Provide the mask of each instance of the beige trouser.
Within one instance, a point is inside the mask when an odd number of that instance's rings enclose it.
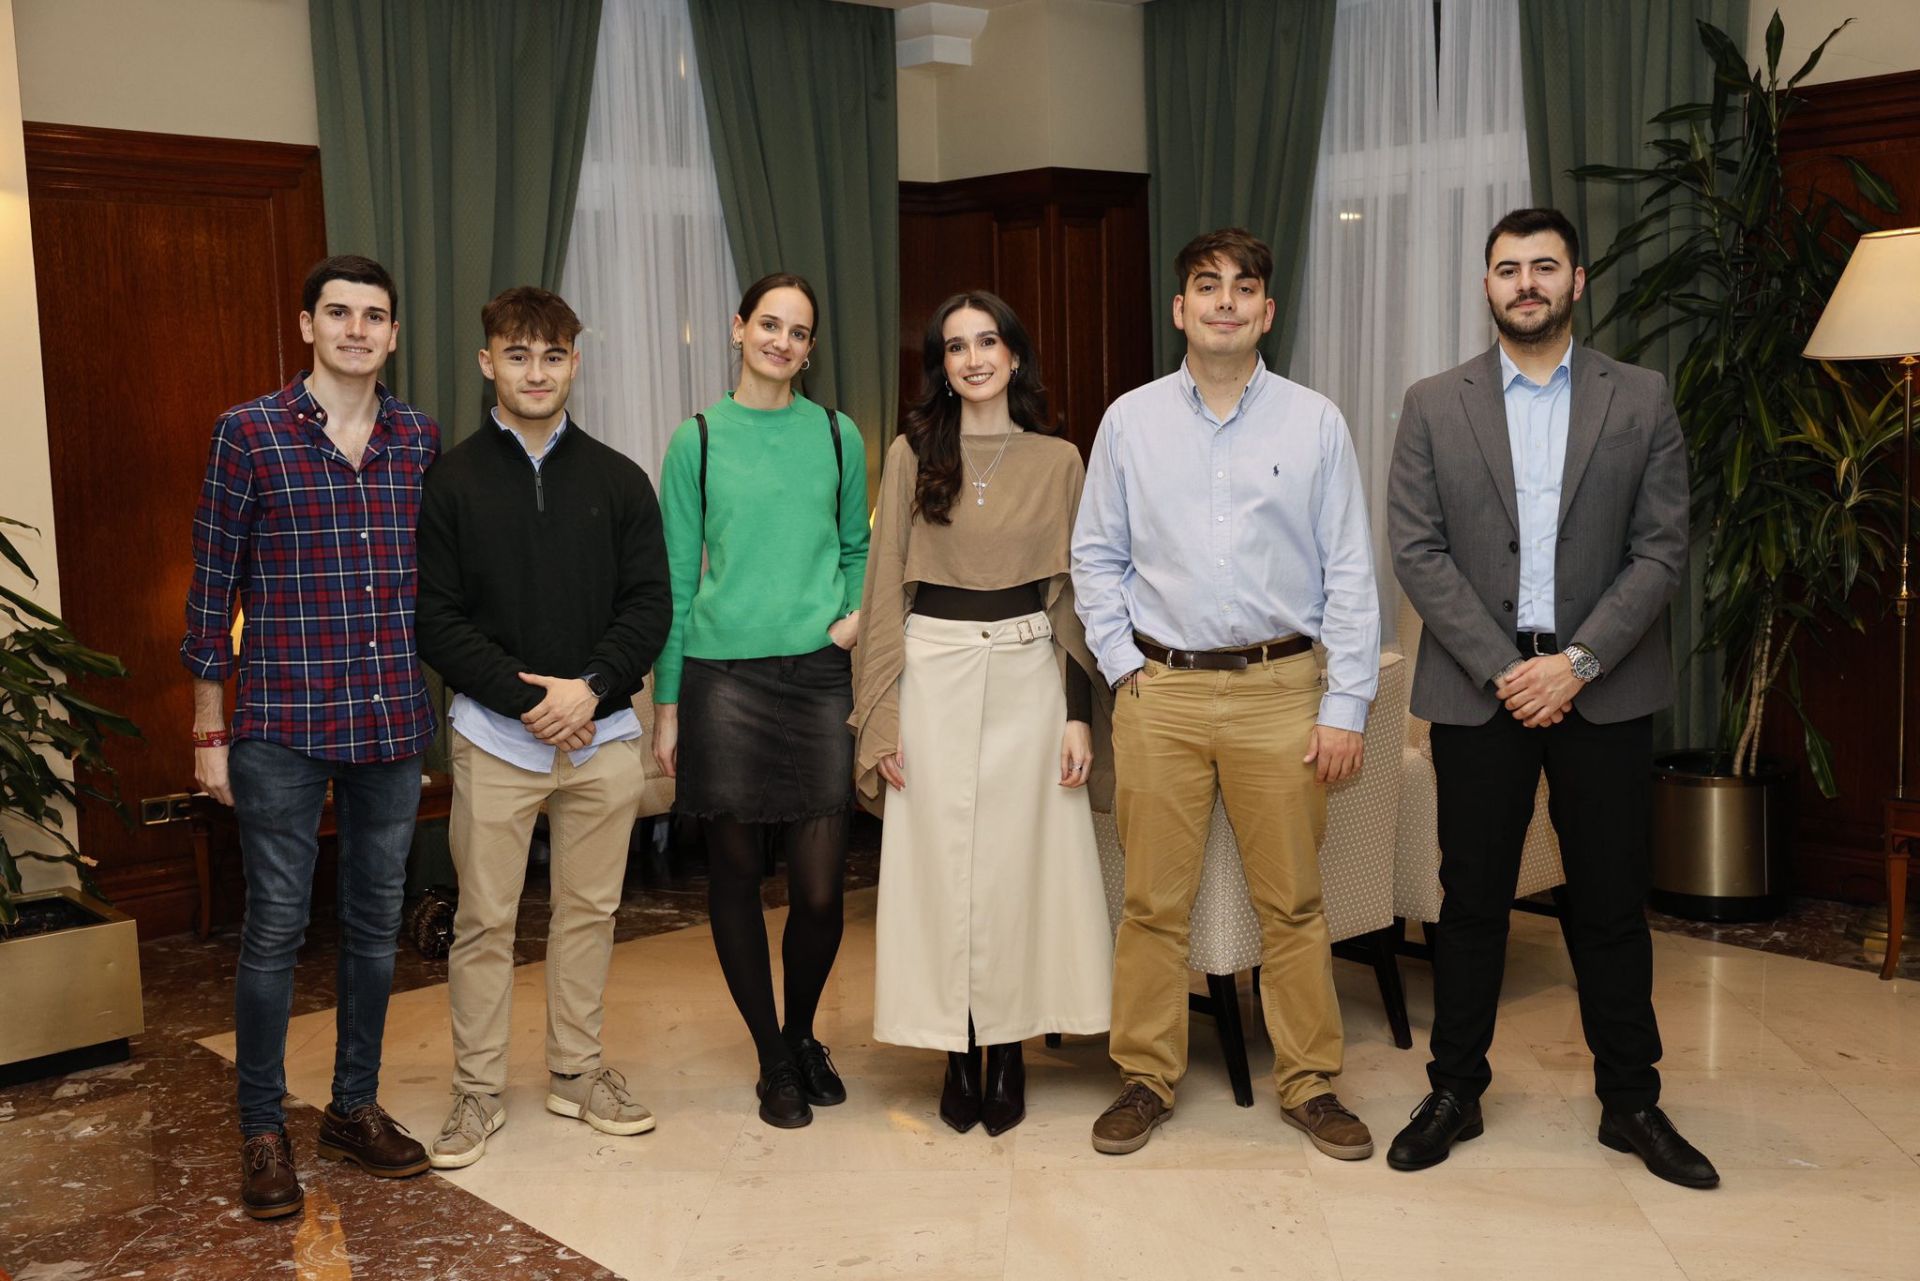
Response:
[[[1216,784],[1229,813],[1262,934],[1262,991],[1281,1105],[1291,1108],[1332,1089],[1327,1078],[1342,1066],[1343,1032],[1333,981],[1329,937],[1323,913],[1316,847],[1325,823],[1325,793],[1304,759],[1322,695],[1320,672],[1311,652],[1231,671],[1175,670],[1150,661],[1133,688],[1120,690],[1114,716],[1117,827],[1126,855],[1124,911],[1116,942],[1110,1053],[1125,1079],[1147,1085],[1169,1104],[1187,1061],[1189,915],[1198,889]]]
[[[631,832],[638,812],[644,779],[641,739],[603,744],[585,764],[573,766],[565,752],[557,752],[552,773],[539,774],[511,765],[474,746],[457,732],[451,736],[454,790],[449,836],[460,891],[448,972],[457,1090],[498,1095],[506,1085],[515,930],[534,823],[543,803],[549,816],[551,907],[546,964],[548,1069],[573,1075],[600,1066],[603,996],[613,941],[613,915],[620,902]]]

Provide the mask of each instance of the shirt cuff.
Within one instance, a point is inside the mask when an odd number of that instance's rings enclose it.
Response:
[[[183,639],[180,650],[183,664],[199,680],[224,681],[231,673],[234,661],[232,637],[223,633],[215,636],[200,636],[189,634]]]
[[[1370,701],[1355,695],[1329,692],[1323,695],[1318,720],[1319,724],[1333,728],[1364,733]]]
[[[1101,673],[1110,686],[1131,673],[1145,667],[1146,657],[1132,641],[1130,634],[1126,635],[1100,655],[1098,660]]]

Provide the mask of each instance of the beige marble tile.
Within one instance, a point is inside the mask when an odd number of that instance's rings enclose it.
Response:
[[[1920,1165],[1920,1086],[1911,1070],[1896,1069],[1850,1069],[1829,1071],[1824,1078],[1865,1117],[1885,1134],[1911,1159]]]
[[[1655,1008],[1663,1044],[1662,1071],[1803,1071],[1808,1064],[1802,1054],[1743,1002],[1714,984],[1680,989],[1671,987],[1656,997]],[[1539,1065],[1550,1070],[1591,1071],[1592,1058],[1585,1041],[1575,995],[1569,990],[1561,1000],[1503,1003],[1500,1020],[1527,1043]]]
[[[1584,1281],[1683,1281],[1684,1274],[1612,1169],[1560,1169],[1548,1177],[1531,1170],[1458,1169],[1453,1161],[1417,1174],[1395,1173],[1378,1160],[1368,1163],[1315,1165],[1311,1171],[1343,1281],[1453,1281],[1577,1277]]]
[[[1481,1102],[1486,1129],[1481,1137],[1455,1145],[1447,1163],[1448,1169],[1557,1169],[1604,1168],[1606,1154],[1569,1103],[1551,1073],[1539,1070],[1498,1072]],[[1340,1079],[1341,1096],[1371,1127],[1381,1161],[1387,1146],[1429,1091],[1424,1075],[1411,1087],[1394,1078],[1349,1072]]]
[[[726,1174],[717,1180],[671,1276],[712,1281],[771,1281],[828,1275],[848,1281],[996,1276],[1004,1268],[1011,1172],[808,1172]]]
[[[1920,1171],[1854,1170],[1756,1170],[1735,1173],[1710,1193],[1695,1192],[1651,1179],[1627,1181],[1628,1191],[1692,1281],[1910,1281],[1920,1268]]]
[[[938,1119],[938,1076],[854,1076],[845,1104],[814,1109],[814,1123],[796,1131],[767,1126],[754,1112],[748,1116],[725,1167],[729,1174],[783,1171],[868,1171],[891,1170],[1003,1171],[1010,1169],[1014,1131],[993,1139],[979,1126],[962,1136]],[[1029,1107],[1041,1096],[1029,1090]]]
[[[1167,1281],[1171,1278],[1282,1277],[1304,1280],[1341,1277],[1308,1174],[1300,1170],[1263,1171],[1142,1169],[1129,1165],[1123,1168],[1020,1172],[1015,1176],[1004,1275],[1011,1280],[1055,1281],[1068,1277],[1096,1277],[1106,1281]]]
[[[545,1170],[535,1178],[494,1165],[491,1151],[486,1159],[467,1170],[451,1172],[448,1180],[483,1198],[493,1206],[528,1223],[544,1225],[543,1230],[569,1248],[626,1278],[666,1277],[679,1260],[719,1175],[625,1171],[611,1179],[605,1169],[571,1171]]]
[[[1663,1072],[1661,1106],[1683,1135],[1711,1159],[1723,1174],[1752,1170],[1912,1169],[1908,1155],[1837,1090],[1814,1072]],[[1636,1156],[1609,1152],[1592,1141],[1602,1110],[1585,1077],[1567,1072],[1555,1078],[1580,1120],[1580,1132],[1630,1182],[1651,1177]]]

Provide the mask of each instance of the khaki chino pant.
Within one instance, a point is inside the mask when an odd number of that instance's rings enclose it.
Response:
[[[561,750],[549,774],[534,773],[493,757],[456,732],[452,735],[453,797],[449,837],[460,891],[448,971],[457,1090],[498,1095],[506,1085],[515,930],[535,819],[544,803],[549,817],[551,906],[546,965],[547,1025],[546,1061],[549,1071],[571,1075],[600,1067],[603,998],[633,823],[637,817],[644,781],[641,739],[606,743],[578,767]]]
[[[1329,937],[1323,912],[1316,848],[1325,823],[1325,794],[1304,758],[1320,704],[1323,682],[1310,652],[1233,671],[1176,670],[1150,661],[1133,687],[1119,691],[1114,716],[1117,827],[1126,855],[1124,911],[1116,939],[1110,1054],[1126,1080],[1145,1084],[1170,1105],[1187,1060],[1189,915],[1197,894],[1216,784],[1229,814],[1262,933],[1262,991],[1268,1028],[1276,1054],[1274,1075],[1282,1107],[1295,1107],[1331,1089],[1327,1079],[1342,1066],[1343,1034],[1332,974]]]

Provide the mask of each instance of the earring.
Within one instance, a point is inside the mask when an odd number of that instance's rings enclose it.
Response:
[[[734,340],[730,343],[732,348],[737,351],[742,350],[742,343],[738,340]]]
[[[1016,365],[1012,367],[1010,378],[1017,378],[1020,372],[1020,367]]]
[[[802,367],[803,371],[810,369],[810,358],[803,360],[803,365]]]
[[[956,394],[949,380],[943,383],[946,395],[953,396]]]

